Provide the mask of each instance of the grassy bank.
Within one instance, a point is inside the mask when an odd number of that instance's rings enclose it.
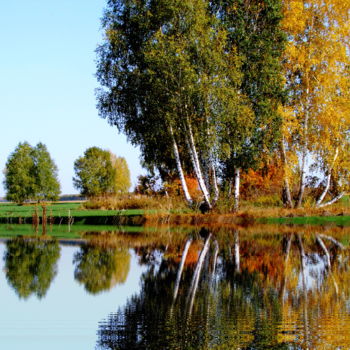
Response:
[[[147,223],[151,225],[165,224],[180,225],[219,225],[246,224],[260,223],[271,224],[316,225],[332,225],[350,226],[350,210],[348,204],[337,205],[324,209],[315,209],[311,208],[290,210],[276,207],[269,208],[265,208],[250,206],[244,206],[239,212],[235,213],[224,214],[213,212],[206,214],[201,214],[197,211],[183,210],[175,210],[174,208],[150,209],[129,209],[125,210],[119,209],[88,209],[80,203],[64,202],[45,204],[45,211],[42,205],[34,204],[19,205],[8,203],[0,203],[0,223],[21,224],[41,223],[44,212],[46,213],[47,223],[52,224],[97,225],[143,225]]]

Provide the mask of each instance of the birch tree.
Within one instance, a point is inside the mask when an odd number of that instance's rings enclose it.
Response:
[[[349,185],[348,179],[349,165],[349,128],[350,124],[349,101],[349,21],[350,1],[326,0],[301,0],[295,1],[285,0],[283,25],[288,37],[288,45],[285,53],[284,66],[287,86],[289,91],[289,97],[285,112],[284,142],[283,147],[292,158],[288,158],[285,151],[283,157],[286,167],[286,174],[294,173],[299,177],[298,184],[298,191],[295,197],[295,207],[300,207],[303,201],[307,178],[311,165],[319,171],[320,177],[319,185],[322,187],[316,200],[316,207],[332,203],[343,196]]]
[[[285,37],[280,24],[282,17],[282,5],[280,0],[265,1],[261,0],[217,0],[212,2],[212,11],[220,17],[228,32],[229,45],[234,46],[242,60],[241,70],[242,76],[240,86],[240,90],[246,98],[251,110],[251,116],[245,112],[241,122],[234,121],[229,124],[229,134],[227,138],[230,151],[230,156],[223,161],[223,170],[224,176],[231,181],[234,180],[235,207],[237,211],[239,203],[239,193],[240,173],[261,164],[261,160],[269,156],[270,152],[276,149],[281,123],[281,117],[278,108],[284,97],[281,60],[285,42]]]
[[[227,47],[227,34],[216,17],[209,13],[207,1],[201,0],[189,0],[153,1],[147,2],[114,0],[109,2],[103,20],[103,25],[106,33],[105,42],[97,49],[99,57],[97,75],[99,81],[104,88],[98,91],[98,107],[101,115],[127,135],[132,144],[140,145],[143,158],[159,166],[165,165],[177,169],[187,201],[190,205],[192,201],[186,188],[185,172],[193,173],[197,179],[206,205],[210,209],[218,197],[217,168],[219,157],[228,156],[222,141],[227,132],[227,124],[224,120],[236,120],[244,97],[238,89],[240,82],[240,61],[234,47]],[[209,188],[212,183],[213,195]]]

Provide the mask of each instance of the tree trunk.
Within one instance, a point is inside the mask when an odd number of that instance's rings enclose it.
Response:
[[[209,209],[212,209],[212,205],[210,200],[210,196],[204,180],[200,165],[197,151],[195,146],[194,139],[191,126],[189,122],[187,122],[188,130],[189,137],[187,141],[190,153],[191,158],[198,183],[204,198],[204,200],[207,205]]]
[[[191,206],[193,202],[187,186],[181,163],[180,157],[177,145],[174,135],[172,127],[170,125],[170,133],[172,138],[173,144],[174,157],[175,157],[176,164],[179,175],[180,180],[184,194],[186,202]]]
[[[284,169],[283,188],[283,195],[282,197],[284,206],[288,208],[293,208],[293,204],[290,189],[288,176],[286,175],[287,161],[286,152],[284,142],[284,137],[282,137],[281,144],[281,155]]]
[[[214,204],[218,201],[219,197],[219,190],[217,182],[216,172],[215,167],[213,163],[213,161],[211,166],[212,168],[212,178],[214,191],[214,195],[213,202]]]
[[[345,194],[345,192],[341,192],[340,194],[335,197],[331,200],[325,203],[318,205],[318,208],[322,208],[329,205],[333,204],[343,197]]]
[[[237,211],[239,207],[240,188],[240,168],[235,168],[234,171],[234,211]]]
[[[334,165],[338,155],[338,148],[336,148],[336,149],[333,161],[331,167],[329,168],[326,183],[326,185],[323,192],[322,193],[316,203],[316,207],[320,207],[321,204],[324,198],[328,192],[330,186],[332,169],[333,169]]]

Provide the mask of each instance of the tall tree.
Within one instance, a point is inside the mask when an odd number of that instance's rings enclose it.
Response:
[[[208,185],[212,183],[214,201],[218,196],[217,177],[217,162],[220,156],[227,155],[227,148],[223,147],[222,139],[227,135],[225,120],[234,120],[245,111],[249,120],[250,115],[243,96],[238,89],[240,84],[239,59],[234,48],[227,48],[227,34],[216,17],[209,13],[207,1],[201,0],[191,0],[153,1],[147,2],[115,0],[109,2],[103,20],[106,36],[104,44],[98,50],[99,57],[97,75],[99,81],[104,88],[99,91],[98,97],[100,114],[125,133],[134,144],[140,145],[144,159],[151,158],[148,163],[160,164],[165,163],[177,169],[188,203],[192,202],[185,179],[185,171],[193,173],[197,179],[207,206],[212,207],[211,193]],[[169,150],[172,150],[172,158],[169,162]]]
[[[242,59],[241,71],[242,75],[240,89],[247,98],[254,114],[249,122],[246,117],[239,128],[233,123],[229,124],[228,142],[231,148],[230,157],[223,161],[223,176],[228,179],[234,179],[235,186],[236,208],[238,204],[240,171],[255,167],[260,164],[262,159],[268,157],[270,152],[276,148],[280,135],[281,117],[278,108],[284,98],[284,92],[281,59],[286,39],[281,27],[282,13],[282,5],[281,0],[215,0],[210,2],[212,12],[222,20],[228,32],[229,46],[234,46]]]
[[[322,187],[316,200],[316,206],[332,203],[341,197],[349,187],[348,175],[349,169],[349,131],[350,123],[349,68],[350,64],[349,55],[350,1],[331,0],[326,2],[322,0],[302,0],[294,1],[284,0],[284,28],[288,35],[288,44],[284,59],[286,81],[289,92],[289,99],[285,111],[284,144],[285,154],[289,153],[293,158],[286,159],[287,174],[296,173],[299,178],[295,206],[300,207],[303,201],[307,180],[307,176],[313,168],[317,168],[320,179],[319,183]],[[329,200],[323,203],[330,192]]]

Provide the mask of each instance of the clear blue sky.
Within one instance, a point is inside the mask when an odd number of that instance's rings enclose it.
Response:
[[[3,171],[7,158],[19,142],[27,141],[33,145],[42,142],[47,145],[49,152],[59,168],[59,178],[63,194],[77,193],[72,184],[74,160],[80,156],[89,146],[96,146],[110,150],[117,155],[127,158],[134,185],[138,175],[143,172],[139,162],[139,151],[126,142],[125,137],[98,116],[94,90],[99,86],[95,77],[95,49],[102,40],[102,33],[100,21],[105,4],[104,0],[14,0],[0,2],[0,168],[0,197],[4,195],[3,180]]]

